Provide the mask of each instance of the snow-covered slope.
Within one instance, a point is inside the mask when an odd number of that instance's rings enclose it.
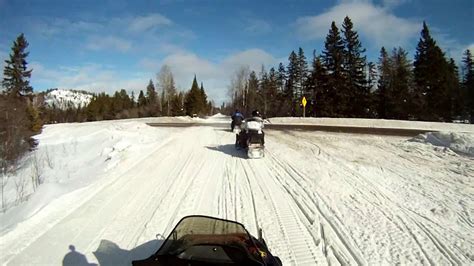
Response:
[[[92,99],[92,95],[76,91],[67,90],[61,89],[56,89],[49,92],[45,95],[45,103],[50,107],[54,107],[65,110],[68,108],[75,108],[84,107],[88,105]]]
[[[473,138],[453,134],[448,148],[431,145],[432,141],[417,141],[396,137],[317,132],[267,131],[266,136],[266,156],[258,160],[247,160],[244,152],[234,148],[235,136],[230,132],[214,127],[153,128],[145,126],[139,118],[135,120],[51,125],[38,137],[42,140],[38,152],[49,151],[52,168],[45,162],[45,182],[28,202],[0,215],[3,229],[0,233],[0,261],[7,265],[57,265],[73,255],[83,259],[74,263],[98,263],[102,265],[130,265],[130,260],[144,258],[158,249],[160,242],[155,238],[157,234],[166,236],[181,217],[191,214],[211,215],[243,222],[253,235],[260,226],[272,252],[280,257],[285,265],[346,264],[350,265],[423,264],[473,264],[474,239],[472,234],[474,197],[474,167],[471,158],[450,148]],[[29,172],[25,169],[24,176],[30,178]]]

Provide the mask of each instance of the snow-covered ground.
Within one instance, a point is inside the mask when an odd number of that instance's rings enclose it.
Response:
[[[474,125],[470,124],[452,123],[428,122],[416,121],[396,120],[374,119],[350,118],[318,118],[310,117],[306,118],[298,117],[274,117],[267,120],[272,124],[284,124],[309,125],[332,126],[358,127],[381,128],[408,129],[421,130],[438,131],[461,132],[467,132],[474,133]]]
[[[131,260],[147,257],[162,243],[154,237],[158,234],[166,236],[181,217],[191,214],[203,214],[236,220],[245,224],[251,233],[255,234],[260,226],[271,251],[282,258],[284,265],[345,264],[474,264],[474,166],[472,154],[474,137],[472,133],[429,133],[411,139],[395,137],[317,132],[266,131],[266,157],[254,160],[246,159],[244,152],[235,150],[233,134],[221,128],[205,127],[170,128],[145,126],[146,119],[75,124],[61,124],[48,126],[39,137],[40,143],[36,158],[42,158],[44,184],[25,202],[0,215],[0,262],[9,265],[56,265],[87,261],[104,265],[128,265]],[[157,122],[196,121],[189,118],[154,118]],[[216,116],[201,122],[220,123],[229,118]],[[16,197],[14,182],[10,180],[9,199]],[[26,168],[16,176],[31,176]]]

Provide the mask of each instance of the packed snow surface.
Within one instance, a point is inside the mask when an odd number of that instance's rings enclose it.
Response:
[[[281,258],[284,265],[344,264],[474,264],[474,163],[470,155],[473,134],[445,133],[433,136],[441,142],[435,143],[430,135],[420,136],[416,139],[395,137],[300,131],[266,131],[266,157],[249,161],[244,152],[234,149],[235,136],[226,129],[217,127],[153,128],[146,126],[141,119],[129,120],[47,126],[40,136],[39,158],[47,149],[49,156],[44,165],[44,182],[28,200],[0,215],[2,229],[0,233],[0,261],[7,265],[69,265],[86,262],[104,265],[130,265],[130,260],[145,258],[158,249],[162,242],[155,235],[166,236],[183,216],[193,214],[210,215],[242,222],[252,234],[256,235],[258,226],[263,229],[264,237],[272,252]],[[229,119],[224,117],[210,117],[207,121]]]

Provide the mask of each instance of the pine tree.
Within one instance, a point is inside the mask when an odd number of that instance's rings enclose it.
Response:
[[[42,127],[42,122],[37,109],[33,104],[30,97],[33,90],[29,83],[29,79],[33,70],[27,70],[27,63],[26,58],[29,53],[25,51],[29,44],[21,33],[13,43],[12,52],[9,59],[5,60],[4,77],[2,84],[4,91],[0,96],[0,166],[7,171],[11,170],[10,166],[15,166],[17,161],[26,153],[38,144],[31,136],[39,132]]]
[[[347,95],[346,85],[344,71],[344,44],[337,27],[334,21],[333,21],[330,29],[325,41],[325,49],[322,56],[323,62],[328,74],[328,78],[327,85],[328,89],[327,93],[328,107],[328,114],[331,116],[341,117],[347,114],[349,95]]]
[[[280,62],[279,65],[277,75],[278,88],[280,92],[283,92],[285,87],[286,79],[287,78],[285,68],[283,64],[283,63]]]
[[[245,111],[248,115],[249,114],[254,110],[258,108],[257,89],[258,91],[259,82],[256,74],[255,71],[251,71],[250,75],[249,76],[248,82],[247,103]]]
[[[278,93],[276,98],[277,102],[278,109],[275,115],[280,116],[287,115],[286,111],[284,107],[286,104],[285,91],[287,80],[287,76],[285,68],[285,66],[280,61],[277,73],[277,81]]]
[[[462,92],[461,84],[459,78],[459,71],[457,66],[453,58],[450,58],[449,65],[450,70],[449,73],[450,73],[448,81],[450,90],[451,104],[452,117],[457,119],[461,119],[464,114],[464,105],[465,107],[464,98]]]
[[[286,86],[283,95],[284,99],[283,110],[288,114],[292,116],[296,116],[296,110],[295,106],[296,102],[296,87],[299,80],[298,74],[299,66],[298,57],[294,51],[292,51],[288,59],[289,61],[286,72],[287,74]]]
[[[392,101],[388,98],[390,93],[388,91],[390,86],[391,72],[391,67],[388,54],[383,46],[380,52],[380,55],[378,65],[379,78],[378,82],[378,86],[377,90],[375,94],[376,96],[377,108],[378,118],[387,118],[387,111],[389,108],[389,102]]]
[[[30,53],[25,51],[29,45],[22,32],[17,38],[13,45],[12,49],[12,53],[9,60],[5,60],[6,65],[4,69],[4,78],[2,84],[8,94],[12,96],[25,96],[32,93],[33,89],[29,84],[29,79],[31,75],[32,70],[27,70],[27,65],[26,58]]]
[[[414,113],[420,114],[419,118],[423,120],[436,120],[451,121],[451,106],[449,86],[449,77],[453,74],[445,57],[442,51],[431,36],[428,27],[424,21],[420,39],[416,49],[414,65],[414,76],[416,84],[415,96],[419,99],[417,108]]]
[[[412,74],[411,63],[408,59],[408,53],[401,47],[397,49],[393,49],[392,55],[390,60],[392,64],[391,76],[391,82],[389,91],[390,95],[389,98],[391,102],[391,109],[392,107],[390,118],[398,119],[402,119],[406,120],[409,116],[409,111],[411,104],[411,96],[410,92],[412,88]]]
[[[465,51],[463,59],[463,77],[462,81],[463,89],[463,96],[464,94],[466,99],[465,104],[466,108],[466,112],[470,118],[470,122],[474,124],[474,60],[470,50],[469,49]]]
[[[147,103],[151,105],[157,104],[156,103],[156,97],[157,99],[155,87],[152,80],[150,79],[146,89],[146,95]]]
[[[308,75],[308,66],[304,52],[302,48],[300,47],[298,51],[297,64],[296,79],[295,86],[295,90],[296,102],[300,102],[304,93],[304,85],[306,84],[306,80]]]
[[[273,67],[269,70],[269,71],[268,75],[263,76],[263,83],[266,84],[265,87],[264,92],[266,96],[265,99],[265,104],[266,108],[265,113],[264,112],[265,117],[271,117],[276,116],[278,112],[277,107],[278,109],[278,86],[279,88],[278,81],[278,71],[277,73]]]
[[[136,103],[135,94],[133,90],[131,91],[130,102],[130,108],[134,108],[136,107]]]
[[[203,109],[202,104],[202,95],[197,82],[196,76],[194,76],[194,77],[190,91],[186,94],[185,99],[185,106],[186,114],[190,115],[191,116],[200,114],[202,109]]]
[[[200,94],[200,112],[203,114],[208,114],[207,105],[208,105],[207,100],[207,96],[204,89],[203,84],[201,81]]]
[[[366,110],[368,109],[369,92],[367,84],[366,74],[364,72],[366,65],[366,57],[362,55],[365,51],[362,47],[358,34],[353,28],[353,24],[349,17],[346,16],[342,25],[344,36],[343,42],[344,46],[344,67],[346,82],[347,82],[344,90],[348,90],[344,93],[348,98],[348,109],[346,114],[350,116],[363,117],[367,116]]]
[[[313,51],[313,55],[312,70],[308,79],[307,86],[307,91],[309,106],[307,109],[310,113],[311,116],[330,116],[329,109],[330,109],[328,105],[332,102],[328,95],[328,88],[327,84],[328,74],[323,64],[320,56],[317,56],[315,51]]]
[[[142,90],[140,90],[138,98],[138,105],[139,107],[143,107],[147,105],[147,100]]]

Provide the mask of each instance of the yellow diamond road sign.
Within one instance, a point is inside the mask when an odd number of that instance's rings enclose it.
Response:
[[[307,101],[305,97],[304,97],[303,96],[302,103],[305,108]]]

